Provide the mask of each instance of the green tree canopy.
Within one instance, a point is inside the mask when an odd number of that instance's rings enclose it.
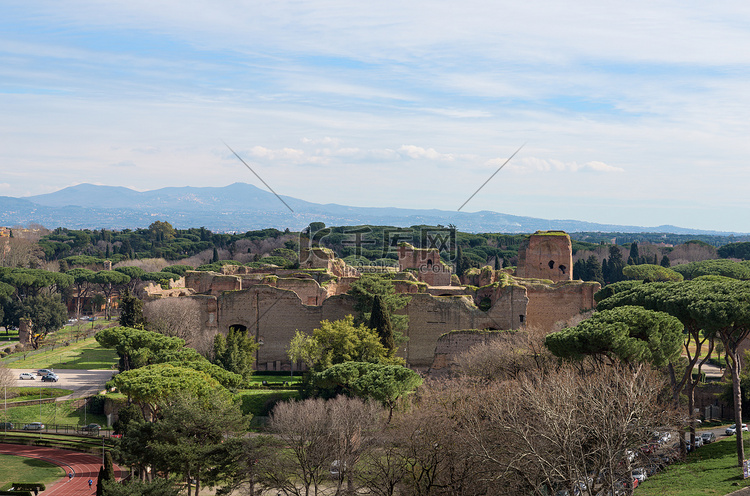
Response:
[[[181,350],[185,345],[185,340],[175,337],[170,337],[150,331],[125,327],[106,328],[98,332],[95,337],[101,346],[105,348],[114,348],[120,358],[120,363],[119,367],[122,372],[147,365],[155,360],[157,355],[167,350]]]
[[[214,343],[214,363],[220,366],[226,370],[236,374],[248,381],[252,375],[255,355],[258,345],[251,336],[250,337],[244,327],[230,327],[229,331],[226,338],[220,333],[215,336]]]
[[[135,296],[131,295],[126,289],[126,293],[120,298],[120,316],[119,323],[121,327],[136,328],[144,328],[146,324],[146,320],[143,315],[143,301]]]
[[[743,262],[736,262],[731,260],[721,259],[711,259],[707,260],[689,263],[672,267],[673,270],[683,275],[685,279],[689,280],[706,275],[716,275],[728,277],[733,279],[746,280],[750,280],[750,264]]]
[[[205,403],[215,394],[228,395],[227,391],[214,379],[207,374],[190,368],[161,363],[130,370],[118,374],[109,382],[107,386],[115,387],[141,407],[145,417],[149,419],[154,417],[164,405],[170,404],[181,396],[191,396]]]
[[[322,321],[319,328],[314,329],[312,336],[298,331],[290,343],[289,356],[293,361],[302,360],[311,370],[321,371],[333,365],[349,361],[354,361],[384,363],[398,361],[398,359],[389,357],[389,351],[381,342],[377,332],[361,324],[355,326],[353,316],[349,315],[343,319],[331,322],[327,320]]]
[[[643,285],[643,281],[639,280],[632,280],[628,281],[622,281],[606,285],[606,286],[593,295],[596,302],[599,302],[615,294],[626,291],[635,287]]]
[[[587,356],[606,357],[611,360],[618,359],[627,363],[646,362],[660,368],[680,356],[683,326],[679,320],[666,313],[647,310],[638,306],[624,306],[595,313],[592,317],[571,328],[567,328],[547,336],[544,343],[552,353],[558,357],[579,360]]]
[[[232,461],[220,459],[228,452],[221,447],[245,433],[249,418],[242,415],[238,405],[224,394],[214,394],[204,399],[181,395],[162,407],[160,417],[156,423],[153,437],[149,444],[159,462],[156,467],[159,472],[180,474],[188,485],[195,481],[195,494],[199,493],[202,484],[220,482],[210,475],[215,467]]]
[[[378,363],[360,362],[344,362],[330,367],[317,375],[316,382],[323,387],[338,387],[354,395],[364,399],[373,399],[388,407],[390,412],[389,421],[397,401],[403,396],[419,387],[423,381],[419,374],[401,365],[391,365]]]
[[[357,323],[365,323],[370,321],[376,294],[382,298],[382,304],[390,319],[394,332],[403,333],[408,327],[408,316],[395,314],[395,312],[405,307],[411,300],[410,296],[395,293],[395,288],[391,279],[384,275],[378,274],[366,273],[352,284],[348,293],[355,298],[354,308],[358,313]],[[397,341],[400,336],[396,336]]]
[[[191,270],[195,270],[193,266],[185,265],[181,265],[177,264],[163,268],[161,272],[169,272],[175,274],[179,276],[184,276],[187,271]]]
[[[718,248],[718,255],[722,258],[736,258],[744,260],[750,260],[750,242],[738,242],[727,244]]]
[[[379,295],[375,295],[369,323],[369,328],[376,330],[380,338],[382,344],[388,349],[391,354],[395,353],[397,346],[394,337],[393,329],[391,323],[390,316],[387,310],[383,297]]]
[[[638,265],[629,265],[623,268],[622,272],[625,277],[630,280],[638,280],[651,282],[666,281],[674,281],[678,282],[683,280],[683,275],[675,271],[660,265],[644,264]]]
[[[597,308],[607,309],[625,305],[639,305],[655,310],[662,310],[676,317],[682,322],[695,345],[694,356],[686,345],[686,351],[690,359],[681,381],[673,381],[673,393],[676,403],[685,383],[691,386],[689,397],[689,407],[692,408],[692,383],[690,379],[692,371],[699,358],[701,351],[701,343],[707,339],[717,338],[721,340],[728,358],[727,364],[731,373],[735,397],[735,419],[738,424],[742,422],[742,411],[740,385],[741,362],[739,355],[739,344],[750,335],[750,282],[712,276],[709,280],[703,277],[678,283],[656,283],[644,284],[614,295],[600,302]],[[737,444],[738,459],[740,464],[744,458],[744,447],[739,432]]]

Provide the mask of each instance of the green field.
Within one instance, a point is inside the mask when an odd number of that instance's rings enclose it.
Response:
[[[737,466],[736,444],[735,437],[730,437],[699,448],[689,455],[686,461],[672,464],[664,471],[655,475],[648,479],[636,489],[635,493],[641,496],[661,496],[667,494],[671,496],[685,496],[724,495],[745,487],[750,487],[750,479],[744,480],[742,474],[742,469]],[[746,453],[750,452],[750,443],[746,441],[745,446]]]
[[[118,359],[115,350],[102,348],[92,336],[91,338],[81,339],[77,342],[72,342],[67,346],[62,345],[52,350],[33,355],[29,355],[24,359],[20,359],[6,365],[16,369],[28,369],[32,370],[44,368],[53,369],[85,369],[89,370],[106,369],[111,369],[116,366]]]
[[[72,400],[50,403],[38,405],[32,405],[13,407],[9,407],[5,415],[0,410],[0,420],[12,422],[18,428],[27,423],[36,422],[41,422],[48,425],[65,425],[69,426],[84,425],[91,423],[97,423],[101,425],[106,425],[106,417],[103,415],[94,415],[86,409],[73,407]]]
[[[276,402],[291,399],[299,398],[299,390],[248,390],[240,391],[237,395],[241,403],[241,412],[246,415],[251,414],[255,417],[262,416],[267,416]]]
[[[0,343],[3,342],[13,341],[16,342],[18,341],[18,329],[13,330],[6,327],[4,331],[0,332]],[[4,348],[12,345],[6,345],[1,348],[5,349]]]
[[[301,381],[301,376],[279,375],[272,375],[260,373],[254,373],[251,378],[250,382],[254,384],[260,384],[264,381],[266,381],[270,384],[282,384],[285,382],[295,385]]]
[[[64,396],[73,392],[72,390],[54,387],[17,387],[15,388],[8,388],[7,402],[9,403],[39,399],[58,398],[56,397]]]
[[[63,469],[50,463],[40,460],[22,457],[7,455],[0,455],[0,488],[14,482],[20,482],[29,483],[40,482],[47,485],[66,475]]]

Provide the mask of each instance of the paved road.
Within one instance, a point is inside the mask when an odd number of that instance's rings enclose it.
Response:
[[[77,452],[59,449],[7,444],[0,444],[0,453],[39,459],[52,463],[61,467],[67,474],[72,472],[74,476],[70,479],[66,476],[49,485],[47,489],[39,494],[54,496],[77,496],[95,494],[97,477],[102,463],[101,457]],[[121,479],[127,473],[115,465],[116,478]],[[88,484],[89,479],[94,481],[90,490]]]
[[[40,376],[35,376],[36,370],[22,369],[10,369],[16,378],[16,386],[47,387],[56,387],[75,390],[72,394],[58,399],[59,402],[66,399],[83,397],[93,395],[104,389],[106,383],[112,376],[115,371],[109,370],[85,370],[63,369],[56,370],[52,369],[59,377],[59,382],[43,382]],[[29,372],[34,374],[35,380],[22,380],[18,379],[20,373]]]

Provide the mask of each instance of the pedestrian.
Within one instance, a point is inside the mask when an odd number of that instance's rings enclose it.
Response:
[[[90,478],[88,481],[89,488],[91,489],[93,482],[92,478],[91,480]]]
[[[68,475],[69,479],[69,483],[70,481],[70,479],[71,481],[74,475],[72,471],[70,471]]]

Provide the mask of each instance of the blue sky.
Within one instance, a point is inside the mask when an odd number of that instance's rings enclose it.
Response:
[[[84,182],[146,190],[169,186],[222,186],[239,181],[263,186],[223,145],[227,142],[279,193],[318,203],[457,210],[522,143],[527,145],[462,210],[489,210],[517,215],[646,226],[669,225],[750,233],[750,90],[750,5],[746,2],[590,2],[411,1],[347,2],[335,0],[299,1],[60,1],[0,2],[0,195],[19,197],[45,193]]]

